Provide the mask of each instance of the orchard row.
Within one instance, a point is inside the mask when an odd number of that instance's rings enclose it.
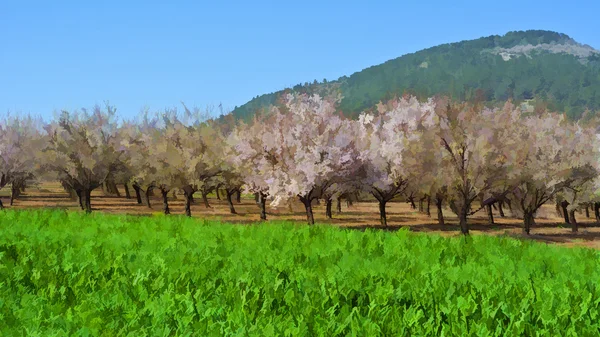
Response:
[[[97,106],[91,111],[63,112],[58,119],[47,123],[32,117],[5,116],[0,122],[0,188],[11,185],[13,197],[17,196],[23,185],[30,180],[59,180],[69,192],[78,196],[82,209],[91,212],[91,191],[101,186],[130,185],[135,189],[138,199],[154,190],[162,195],[164,212],[169,215],[168,193],[176,189],[182,191],[186,200],[185,212],[189,217],[194,194],[198,192],[204,198],[216,189],[224,190],[233,212],[232,197],[243,190],[256,195],[262,219],[266,221],[266,206],[279,207],[285,202],[297,198],[305,205],[308,223],[313,224],[312,204],[315,199],[325,200],[330,217],[332,201],[347,197],[358,191],[371,194],[379,203],[381,225],[387,226],[386,203],[397,197],[428,199],[437,206],[438,222],[444,223],[443,206],[447,205],[458,216],[462,232],[468,234],[468,217],[480,209],[506,203],[523,221],[524,231],[529,233],[537,212],[544,203],[555,202],[563,207],[566,220],[577,230],[575,211],[593,204],[598,219],[600,206],[600,155],[596,121],[574,122],[557,113],[530,114],[508,102],[501,108],[494,109],[475,104],[456,103],[444,98],[433,98],[421,103],[415,97],[405,97],[378,104],[355,120],[345,118],[337,108],[340,97],[333,95],[326,97],[290,94],[267,112],[257,114],[251,124],[224,118],[216,120],[196,117],[187,109],[184,117],[173,110],[146,115],[136,120],[118,120],[115,109],[108,105],[104,108]]]

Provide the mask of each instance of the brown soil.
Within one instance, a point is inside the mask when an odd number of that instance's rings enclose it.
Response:
[[[505,218],[501,218],[497,211],[494,211],[495,224],[489,224],[487,216],[482,210],[469,218],[471,234],[505,235],[536,240],[543,242],[569,246],[580,246],[600,249],[600,225],[592,218],[586,218],[585,212],[577,213],[580,231],[573,233],[569,224],[565,225],[563,219],[557,215],[553,205],[544,205],[538,213],[535,225],[528,236],[522,234],[522,220],[512,217],[509,209],[505,207]],[[432,218],[420,213],[415,209],[411,209],[409,204],[402,202],[390,202],[387,207],[388,223],[388,231],[406,227],[415,232],[432,232],[447,236],[460,235],[457,217],[448,209],[443,210],[447,224],[443,226],[437,224],[435,209],[432,204]],[[374,202],[360,202],[348,207],[342,201],[342,213],[337,215],[334,203],[333,212],[334,219],[326,219],[325,214],[325,203],[313,206],[315,221],[319,223],[328,223],[340,226],[359,229],[368,228],[381,228],[379,222],[378,205]],[[191,210],[194,217],[220,220],[233,223],[250,223],[259,221],[259,209],[252,198],[243,198],[240,204],[233,202],[238,214],[230,214],[225,200],[217,200],[213,194],[209,200],[212,209],[205,208],[198,193]],[[28,188],[14,203],[13,208],[17,209],[43,207],[48,208],[57,208],[81,211],[77,201],[71,199],[58,183],[45,183],[37,187]],[[132,199],[126,199],[123,187],[119,186],[122,197],[106,195],[99,188],[92,193],[92,210],[102,212],[150,215],[162,212],[162,200],[158,195],[151,198],[152,208],[148,208],[145,204],[137,205],[134,192],[130,187]],[[294,221],[302,223],[306,221],[306,215],[302,204],[294,200],[292,213],[286,204],[274,209],[267,205],[268,219]],[[178,195],[176,200],[169,193],[169,204],[172,214],[184,214],[184,195]],[[9,207],[9,189],[5,188],[0,193],[4,206]]]

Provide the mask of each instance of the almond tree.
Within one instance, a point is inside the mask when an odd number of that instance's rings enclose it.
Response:
[[[341,212],[341,198],[349,195],[355,191],[359,188],[360,184],[359,180],[354,177],[348,177],[342,181],[333,184],[323,192],[323,198],[326,203],[326,216],[329,220],[333,218],[333,213],[332,209],[334,200],[336,201],[336,205],[337,213],[340,214]],[[356,164],[359,164],[358,160]]]
[[[159,114],[150,114],[147,110],[135,121],[128,121],[124,122],[120,130],[122,141],[122,145],[125,146],[126,151],[121,162],[126,164],[127,168],[132,174],[129,180],[135,192],[137,203],[142,205],[142,193],[145,197],[146,205],[151,209],[150,194],[151,190],[155,187],[155,177],[151,176],[151,165],[153,160],[152,156],[153,148],[155,141],[162,138],[160,126],[161,119]]]
[[[600,223],[600,178],[596,177],[592,182],[593,186],[591,188],[591,194],[592,192],[591,200],[590,204],[594,213],[594,217],[597,223]]]
[[[489,168],[492,173],[486,178],[485,182],[489,184],[486,189],[480,189],[478,197],[480,204],[480,208],[467,215],[472,215],[480,210],[485,209],[488,216],[489,224],[494,224],[494,218],[492,208],[497,203],[502,216],[504,216],[502,207],[503,203],[508,202],[509,208],[512,208],[507,196],[512,192],[517,182],[513,180],[509,177],[510,172],[515,168],[512,166],[515,157],[515,153],[521,149],[521,142],[515,136],[519,131],[522,126],[522,121],[523,113],[520,108],[514,105],[511,101],[507,101],[501,109],[496,109],[492,110],[488,109],[484,110],[482,125],[487,124],[480,131],[488,132],[487,141],[490,142],[490,151],[496,159],[496,162],[492,162]],[[485,112],[489,113],[485,118]]]
[[[591,132],[595,132],[596,136],[596,141],[591,145],[591,149],[593,152],[600,151],[597,147],[600,140],[600,116],[596,114],[591,111],[586,111],[582,117],[577,123]],[[591,196],[589,196],[590,202],[590,206],[592,208],[596,222],[600,223],[600,177],[596,177],[592,182],[591,192]],[[557,212],[561,209],[557,199]],[[600,156],[598,156],[596,160],[600,161]],[[587,206],[586,208],[586,214],[587,212]],[[600,163],[596,164],[600,165]]]
[[[210,204],[208,198],[208,194],[216,191],[218,195],[218,189],[220,182],[219,176],[214,176],[212,177],[207,177],[203,179],[197,187],[197,191],[201,193],[201,195],[205,208],[210,209],[214,208]]]
[[[260,216],[261,220],[267,220],[266,205],[266,201],[269,196],[269,185],[276,169],[278,162],[275,152],[277,148],[273,146],[277,141],[281,135],[279,131],[277,120],[282,115],[274,114],[276,115],[266,116],[255,115],[253,122],[250,124],[240,123],[230,134],[227,139],[227,147],[230,151],[226,157],[229,166],[238,168],[244,183],[244,190],[249,193],[257,195],[257,203],[260,209]]]
[[[57,172],[61,180],[80,195],[81,202],[87,214],[91,212],[91,192],[102,184],[113,170],[125,149],[116,137],[117,133],[117,124],[115,120],[116,109],[107,104],[104,111],[97,105],[90,114],[84,109],[80,112],[71,113],[63,111],[58,121],[46,126],[49,142],[42,152],[41,158],[45,168]]]
[[[190,125],[189,114],[180,117],[174,108],[148,119],[146,116],[145,129],[134,144],[132,156],[132,161],[137,168],[134,179],[137,185],[146,187],[146,198],[150,189],[155,189],[160,191],[163,203],[163,210],[165,214],[170,214],[170,209],[168,203],[168,193],[177,188],[183,190],[186,199],[185,210],[186,215],[191,216],[191,206],[193,195],[196,191],[205,187],[207,180],[217,174],[216,161],[218,157],[218,151],[214,148],[214,144],[219,144],[219,133],[208,124],[193,120],[194,125]]]
[[[136,135],[133,131],[138,131],[135,124],[134,126],[130,121],[123,120],[120,124],[118,131],[118,138],[121,142],[121,144],[124,148],[124,152],[115,165],[115,168],[108,177],[107,181],[110,185],[112,191],[120,198],[120,194],[116,185],[123,185],[126,199],[131,199],[130,184],[133,178],[135,171],[131,161],[131,153],[128,151],[130,147],[130,142],[135,141]],[[139,196],[139,189],[136,195],[139,204],[141,204],[141,199]]]
[[[589,167],[578,168],[580,169],[576,169],[576,178],[574,178],[571,184],[563,189],[563,195],[567,202],[569,203],[567,207],[568,212],[569,222],[571,225],[572,232],[578,232],[578,222],[576,218],[575,212],[583,207],[587,207],[587,204],[593,199],[596,188],[596,183],[593,178],[597,171]]]
[[[229,166],[222,169],[219,176],[219,180],[220,184],[224,190],[227,203],[231,214],[237,214],[233,202],[233,198],[238,196],[241,192],[244,184],[242,174],[237,167]]]
[[[120,197],[120,193],[118,192],[117,185],[123,185],[125,192],[125,196],[127,199],[131,199],[131,193],[129,187],[129,183],[132,179],[134,175],[134,172],[128,162],[128,158],[123,155],[124,160],[119,160],[115,165],[115,169],[110,175],[108,179],[113,185],[112,190],[114,190],[118,197]]]
[[[460,227],[463,234],[469,234],[467,217],[476,212],[470,212],[473,201],[483,194],[496,190],[504,184],[507,168],[504,148],[506,147],[504,129],[511,125],[516,119],[517,111],[507,106],[503,109],[490,109],[464,104],[453,106],[441,99],[436,106],[436,113],[439,118],[436,130],[444,157],[444,162],[448,164],[451,180],[448,188],[449,204],[451,209],[458,215]],[[508,193],[506,189],[498,196],[493,196],[482,203],[482,208]]]
[[[448,166],[443,155],[438,145],[439,141],[435,131],[435,127],[431,127],[419,130],[419,141],[411,142],[404,157],[405,159],[403,165],[406,171],[407,179],[410,182],[407,187],[407,194],[412,195],[422,195],[423,197],[419,200],[420,204],[420,211],[425,213],[427,216],[431,216],[430,206],[432,202],[437,210],[437,217],[439,225],[444,225],[444,221],[443,206],[448,196],[448,186],[450,183]],[[427,207],[423,210],[421,205],[423,201],[427,201]]]
[[[183,155],[182,138],[187,138],[188,136],[186,127],[178,120],[174,111],[167,111],[162,115],[164,124],[159,128],[155,128],[152,130],[147,130],[147,134],[142,138],[145,143],[140,148],[139,159],[143,161],[136,171],[134,178],[136,181],[159,191],[162,197],[164,214],[170,214],[170,210],[168,202],[168,193],[173,189],[181,186],[183,178],[186,172],[188,163],[186,158]]]
[[[0,189],[9,184],[11,185],[11,194],[10,205],[12,205],[15,197],[17,197],[26,181],[33,178],[39,169],[38,161],[36,157],[43,146],[45,141],[42,135],[43,127],[42,120],[34,118],[30,116],[24,117],[5,115],[0,120]],[[0,199],[0,210],[4,207]]]
[[[354,144],[353,123],[336,112],[336,105],[340,97],[328,97],[288,94],[285,98],[283,109],[288,111],[283,114],[280,108],[273,107],[269,128],[269,144],[265,144],[265,150],[271,157],[275,168],[267,181],[270,195],[274,196],[273,206],[277,206],[281,202],[298,197],[305,207],[308,224],[314,224],[312,205],[313,200],[322,197],[323,192],[333,184],[350,176],[355,171],[357,154]]]
[[[516,145],[508,155],[509,169],[509,179],[514,182],[511,199],[512,207],[516,214],[522,216],[524,221],[523,233],[529,234],[534,221],[535,214],[541,206],[551,200],[560,192],[567,191],[566,195],[570,196],[570,208],[574,221],[574,210],[582,203],[587,201],[585,193],[576,193],[591,179],[595,176],[595,169],[593,165],[594,157],[599,158],[597,151],[589,151],[589,145],[595,143],[594,134],[568,122],[562,115],[548,113],[540,116],[531,116],[524,118],[514,131],[514,141]]]
[[[585,127],[578,123],[570,123],[565,128],[554,130],[562,136],[563,143],[562,144],[563,160],[570,166],[570,179],[568,184],[563,187],[562,196],[567,203],[568,218],[574,232],[578,232],[578,224],[575,215],[575,211],[584,207],[588,207],[588,204],[595,199],[598,188],[598,175],[600,172],[600,165],[599,160],[600,156],[599,149],[600,141],[593,128]]]
[[[191,216],[191,204],[193,195],[196,191],[204,189],[209,186],[216,186],[216,177],[222,174],[224,164],[223,149],[224,137],[220,128],[216,127],[215,120],[208,120],[200,121],[196,120],[194,125],[185,127],[186,133],[180,137],[181,157],[185,164],[185,169],[180,178],[179,186],[183,190],[186,202],[185,207],[185,212],[187,216]]]
[[[264,149],[268,146],[264,144],[270,142],[267,137],[266,127],[267,123],[255,116],[254,122],[249,125],[241,123],[230,133],[227,139],[227,145],[228,153],[226,157],[227,165],[238,168],[244,183],[244,190],[257,196],[257,203],[260,208],[260,216],[261,220],[267,220],[266,207],[266,200],[268,196],[269,187],[267,181],[268,177],[272,176],[273,164],[269,160],[269,153]]]
[[[416,169],[418,161],[426,161],[431,156],[426,152],[431,152],[426,143],[422,143],[423,135],[433,128],[435,122],[434,105],[432,100],[422,104],[414,97],[394,99],[384,104],[377,105],[378,116],[366,113],[361,114],[358,120],[357,143],[360,153],[359,157],[362,165],[361,184],[362,188],[373,195],[379,204],[381,226],[387,226],[386,203],[405,191],[409,183],[408,178],[411,168]],[[416,149],[428,149],[422,153]],[[417,174],[428,174],[422,171]]]
[[[408,184],[407,193],[414,195],[422,195],[420,202],[426,201],[427,205],[425,209],[420,211],[424,212],[427,216],[431,216],[431,203],[436,209],[436,215],[439,226],[445,224],[443,209],[445,203],[448,197],[449,174],[447,169],[448,165],[444,162],[441,151],[434,145],[438,145],[425,139],[413,149],[414,153],[421,153],[423,156],[411,164],[407,163],[408,172],[407,177]]]
[[[204,185],[206,191],[221,188],[225,190],[226,198],[231,214],[237,214],[233,202],[234,196],[239,204],[241,201],[241,192],[244,185],[245,171],[248,164],[244,159],[240,150],[237,146],[240,142],[239,138],[240,129],[224,125],[215,121],[209,121],[202,137],[204,139],[213,138],[212,145],[207,145],[207,159],[212,158],[211,163],[218,172],[218,176],[208,176]],[[214,134],[209,137],[208,132]],[[205,193],[202,198],[206,200]],[[207,172],[207,167],[202,170]]]

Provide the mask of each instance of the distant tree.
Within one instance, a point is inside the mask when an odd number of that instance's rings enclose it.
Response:
[[[253,123],[249,124],[242,123],[227,137],[227,150],[226,161],[228,166],[238,168],[241,180],[244,182],[244,189],[249,193],[257,195],[257,203],[260,208],[260,216],[261,220],[267,220],[266,205],[266,200],[269,196],[269,187],[268,180],[273,174],[275,168],[276,162],[274,154],[267,151],[267,148],[278,140],[271,138],[276,136],[269,124],[268,119],[262,119],[258,116],[255,116]]]
[[[43,136],[43,122],[39,119],[29,116],[24,117],[5,115],[0,117],[0,190],[7,185],[11,185],[11,194],[10,203],[12,206],[14,200],[21,192],[27,181],[33,179],[39,172],[38,157],[40,152],[44,145],[46,140]],[[0,210],[4,207],[0,199]]]
[[[185,172],[180,183],[186,199],[186,215],[191,216],[191,203],[193,195],[196,191],[215,186],[218,182],[217,178],[222,172],[224,159],[223,156],[223,149],[224,137],[221,129],[214,125],[214,121],[210,120],[199,121],[197,120],[196,124],[187,128],[187,135],[181,138],[182,157],[187,164]]]
[[[146,110],[139,120],[135,121],[126,121],[120,131],[122,139],[122,143],[125,147],[125,160],[122,161],[132,173],[128,182],[132,185],[136,195],[137,204],[142,204],[142,194],[144,197],[147,207],[151,208],[150,194],[152,189],[156,187],[156,182],[152,176],[149,176],[151,164],[153,160],[152,155],[155,140],[162,137],[160,127],[161,119],[159,114],[151,114]]]
[[[162,115],[163,120],[161,127],[153,130],[147,135],[143,149],[148,149],[148,153],[142,153],[141,158],[146,161],[140,166],[135,175],[135,180],[160,191],[163,204],[163,210],[164,214],[170,214],[170,210],[168,202],[168,194],[173,189],[179,187],[188,164],[182,154],[181,139],[187,136],[187,131],[185,126],[181,124],[173,110],[167,110]]]
[[[511,192],[512,207],[516,214],[522,216],[524,220],[523,231],[528,235],[534,222],[535,214],[541,206],[551,200],[560,193],[566,190],[569,197],[569,209],[573,210],[580,205],[575,201],[586,202],[585,194],[576,194],[582,186],[596,175],[594,167],[595,158],[600,158],[598,151],[598,145],[586,150],[588,145],[597,143],[594,134],[588,130],[581,129],[566,120],[563,115],[547,114],[542,116],[530,116],[523,118],[522,122],[514,129],[513,140],[515,145],[509,154],[510,168],[508,172],[508,178],[514,182],[514,187]]]
[[[329,220],[333,218],[333,202],[336,201],[336,205],[337,213],[341,213],[341,198],[348,198],[350,194],[356,191],[360,188],[360,181],[355,177],[349,176],[339,182],[333,184],[323,192],[323,198],[326,203],[326,216]],[[361,163],[357,161],[357,166]]]
[[[444,155],[439,146],[439,140],[433,126],[430,125],[426,128],[421,128],[417,131],[411,131],[415,135],[419,137],[408,143],[403,156],[403,164],[406,175],[406,179],[409,183],[405,194],[410,195],[420,195],[420,211],[424,213],[428,216],[431,216],[430,208],[432,204],[437,210],[437,217],[439,225],[444,225],[443,205],[447,202],[448,194],[448,187],[451,183],[452,170],[448,167],[447,159]],[[421,206],[426,201],[426,207]]]
[[[289,111],[283,115],[278,107],[273,107],[271,125],[270,143],[266,146],[265,151],[273,156],[272,162],[276,164],[271,176],[267,182],[269,186],[269,194],[275,198],[271,205],[276,206],[283,201],[298,197],[305,207],[308,224],[314,224],[314,218],[312,208],[312,202],[316,199],[322,197],[324,191],[328,189],[331,185],[351,175],[356,168],[356,159],[358,154],[354,146],[354,138],[352,132],[352,123],[338,114],[335,105],[339,101],[339,97],[326,97],[290,94],[286,97],[285,108]]]
[[[434,127],[434,106],[432,101],[421,103],[414,97],[407,96],[401,99],[394,99],[384,104],[379,104],[377,108],[379,114],[375,115],[364,113],[359,117],[356,141],[360,154],[362,174],[360,176],[362,189],[373,195],[379,203],[380,221],[382,226],[387,226],[386,205],[392,199],[405,191],[409,183],[408,179],[411,168],[416,169],[417,162],[429,160],[431,151],[426,144],[420,144],[422,135]],[[427,150],[418,154],[417,147]],[[423,175],[428,174],[422,171]]]
[[[465,104],[453,105],[442,100],[437,103],[436,112],[439,119],[436,128],[445,162],[452,173],[452,178],[448,187],[449,201],[451,208],[459,217],[460,228],[463,234],[469,234],[467,219],[470,214],[473,201],[483,194],[490,193],[505,183],[507,166],[506,161],[507,145],[505,141],[505,129],[515,122],[515,110],[508,107],[501,109],[491,109]],[[489,201],[482,203],[482,207],[493,201],[498,198],[493,198]]]

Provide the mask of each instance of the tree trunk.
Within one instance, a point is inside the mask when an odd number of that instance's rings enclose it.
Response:
[[[150,194],[152,190],[152,187],[150,187],[145,191],[146,204],[148,208],[152,208],[150,200]]]
[[[91,190],[88,189],[83,191],[85,194],[85,212],[89,214],[90,213],[92,212],[91,201]]]
[[[331,198],[327,198],[326,201],[326,216],[328,219],[332,219],[332,208],[333,200]]]
[[[431,217],[430,207],[431,205],[431,198],[428,194],[426,201],[427,200],[426,208],[425,212],[426,210],[426,215],[429,217]]]
[[[309,225],[314,225],[314,219],[312,207],[311,202],[312,200],[301,197],[300,198],[301,202],[304,204],[306,212],[307,217],[307,221]]]
[[[564,218],[566,224],[570,224],[569,215],[569,211],[567,210],[567,206],[570,204],[566,201],[562,201],[561,204],[562,211]]]
[[[263,220],[267,220],[266,211],[266,196],[261,193],[259,195],[259,204],[261,212],[260,213],[260,219]]]
[[[462,234],[467,235],[469,234],[469,229],[467,221],[467,216],[469,208],[466,204],[461,207],[461,208],[459,212],[459,223],[461,230]]]
[[[590,218],[589,205],[586,204],[585,211],[586,218]]]
[[[11,187],[10,205],[11,206],[13,206],[14,199],[18,196],[19,187],[14,185],[12,186]]]
[[[0,210],[3,210],[4,208],[4,206],[0,197]]]
[[[498,204],[498,209],[500,216],[500,217],[504,218],[505,216],[503,209],[503,201],[500,201]]]
[[[494,219],[491,205],[489,203],[486,207],[488,215],[488,220],[490,224],[494,224]]]
[[[414,198],[413,197],[409,197],[408,199],[409,203],[410,201],[411,209],[416,209],[416,206],[414,202]]]
[[[120,198],[121,196],[120,191],[119,191],[117,186],[115,182],[111,181],[110,184],[111,189],[114,194],[116,194],[116,196]]]
[[[423,202],[424,204],[424,199],[419,199],[418,211],[421,213],[424,213],[424,209]]]
[[[439,225],[444,226],[445,223],[443,213],[442,205],[443,199],[441,198],[436,198],[435,201],[436,206],[437,210],[437,214],[438,220]]]
[[[68,188],[67,191],[69,194],[70,200],[74,201],[78,199],[78,196],[76,192],[73,188]]]
[[[25,183],[23,182],[21,182],[17,184],[15,188],[15,194],[14,199],[16,199],[20,197],[22,192],[22,187]]]
[[[535,224],[533,212],[530,212],[528,211],[524,213],[524,223],[523,232],[527,235],[531,234],[530,233],[531,227]]]
[[[341,214],[342,213],[341,206],[341,199],[339,196],[336,201],[336,204],[337,214]]]
[[[208,193],[204,192],[202,193],[202,197],[205,208],[212,208],[209,203],[207,196],[207,194]]]
[[[184,189],[185,205],[185,215],[189,217],[191,217],[191,205],[192,193],[186,192]]]
[[[85,196],[82,190],[78,189],[77,188],[76,192],[79,202],[80,208],[83,210],[85,210]]]
[[[219,188],[217,185],[217,188],[215,190],[216,194],[216,198],[219,200],[221,200],[220,194],[219,192]]]
[[[165,215],[169,215],[170,213],[170,209],[168,203],[168,190],[161,190],[161,193],[163,201],[163,210]]]
[[[131,199],[131,196],[129,188],[127,183],[123,184],[126,196],[126,199]]]
[[[379,200],[380,221],[380,222],[383,227],[387,227],[388,226],[387,222],[386,207],[386,203],[388,203],[384,200]]]
[[[238,190],[236,192],[236,201],[238,204],[241,203],[241,192],[242,191]]]
[[[232,214],[237,214],[234,207],[232,200],[233,195],[235,192],[228,189],[226,191],[227,204],[228,203],[231,215]]]
[[[595,202],[594,205],[594,213],[596,220],[596,222],[600,222],[600,202]]]
[[[572,226],[572,232],[578,232],[578,225],[575,214],[576,210],[574,209],[570,211],[569,212],[569,219]]]
[[[136,196],[137,204],[142,204],[142,200],[141,195],[140,188],[137,184],[133,184],[132,186],[134,189]]]
[[[260,196],[258,192],[256,193],[254,193],[255,201],[255,202],[258,206],[260,203]]]

